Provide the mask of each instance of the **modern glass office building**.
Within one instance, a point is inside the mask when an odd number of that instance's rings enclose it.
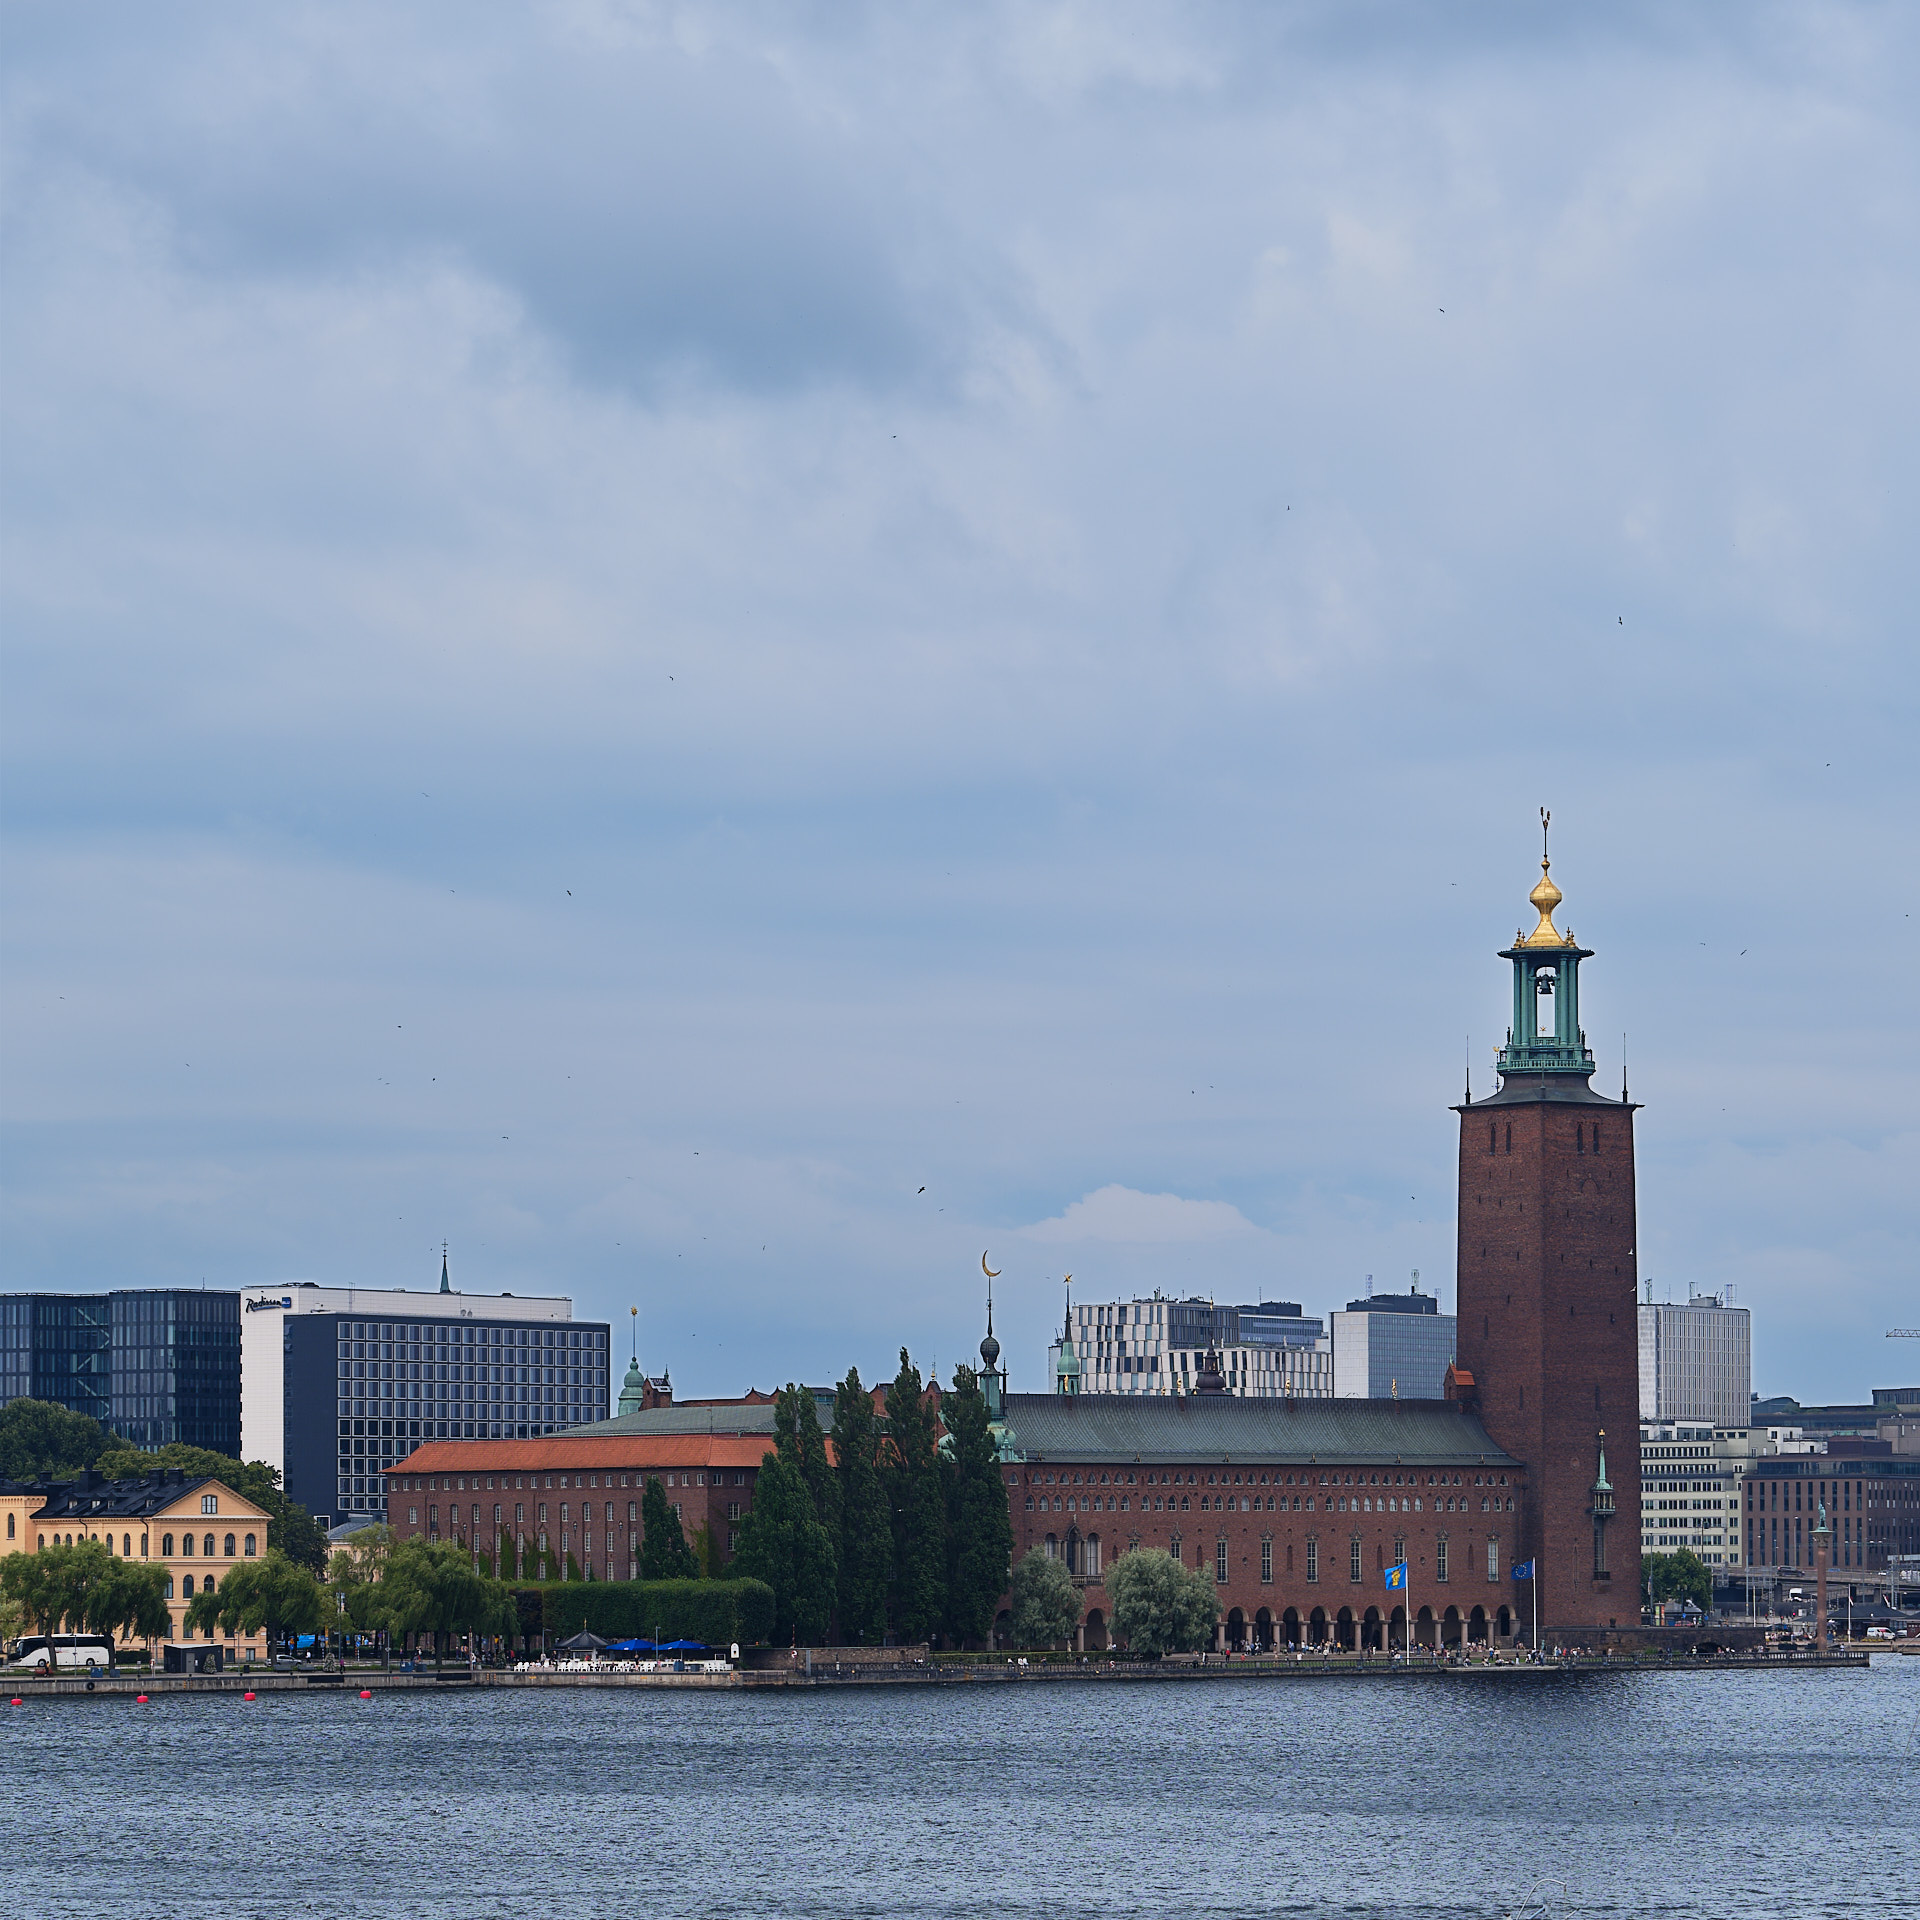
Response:
[[[536,1439],[609,1416],[609,1324],[577,1324],[567,1298],[329,1287],[309,1283],[244,1298],[246,1456],[281,1468],[284,1490],[325,1525],[385,1513],[384,1471],[428,1439]]]
[[[97,1294],[26,1293],[0,1296],[0,1402],[23,1396],[46,1400],[93,1418],[143,1450],[179,1442],[233,1456],[239,1451],[241,1394],[240,1299],[234,1292],[176,1289],[124,1289]]]

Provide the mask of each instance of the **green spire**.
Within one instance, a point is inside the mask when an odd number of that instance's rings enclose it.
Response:
[[[443,1242],[443,1268],[440,1281],[439,1292],[444,1295],[451,1292],[447,1258],[447,1247]]]
[[[1592,1074],[1595,1064],[1579,1022],[1578,967],[1592,952],[1579,948],[1570,931],[1563,934],[1552,919],[1564,896],[1552,880],[1544,843],[1550,815],[1543,809],[1542,877],[1528,897],[1539,918],[1532,931],[1517,931],[1513,945],[1499,955],[1513,965],[1513,1013],[1506,1044],[1498,1055],[1497,1070],[1502,1074],[1549,1074],[1575,1077],[1584,1083]]]
[[[1060,1351],[1056,1364],[1056,1389],[1061,1396],[1077,1396],[1080,1390],[1081,1363],[1075,1351],[1072,1333],[1070,1284],[1072,1274],[1067,1274],[1065,1281],[1067,1288],[1067,1308]]]

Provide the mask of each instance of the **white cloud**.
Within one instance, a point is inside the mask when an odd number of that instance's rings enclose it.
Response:
[[[1109,1184],[1070,1204],[1061,1215],[1021,1230],[1025,1237],[1048,1244],[1100,1243],[1173,1245],[1216,1241],[1259,1232],[1234,1206],[1225,1202],[1188,1199],[1172,1193],[1148,1193],[1120,1184]]]

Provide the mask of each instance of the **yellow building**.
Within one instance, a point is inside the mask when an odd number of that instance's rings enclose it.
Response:
[[[190,1479],[175,1469],[128,1481],[107,1482],[90,1471],[68,1481],[0,1482],[0,1555],[95,1539],[119,1557],[166,1566],[172,1640],[184,1642],[192,1637],[183,1623],[187,1607],[195,1592],[218,1583],[233,1565],[266,1553],[267,1512],[216,1479]],[[264,1633],[217,1636],[231,1658],[252,1659],[266,1654]]]

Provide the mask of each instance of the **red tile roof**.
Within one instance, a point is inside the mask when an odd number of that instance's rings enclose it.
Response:
[[[612,1468],[644,1471],[700,1467],[757,1468],[771,1447],[768,1437],[684,1434],[580,1438],[553,1436],[534,1440],[436,1441],[426,1443],[386,1472],[405,1475],[458,1473],[549,1472]]]

